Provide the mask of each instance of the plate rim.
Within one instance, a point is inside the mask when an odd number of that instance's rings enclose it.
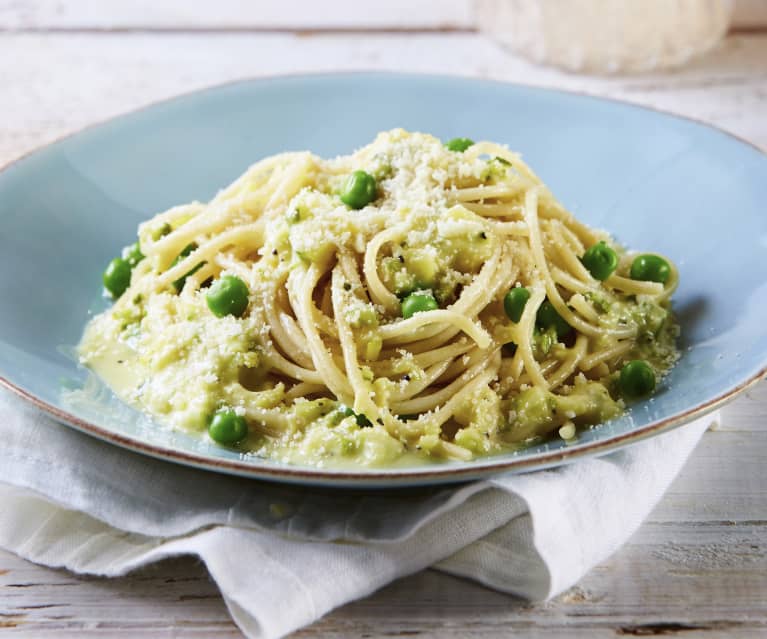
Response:
[[[626,433],[587,443],[575,448],[543,452],[530,457],[511,454],[481,458],[466,466],[426,465],[409,468],[329,469],[304,466],[223,459],[146,442],[134,437],[118,433],[75,415],[42,399],[0,375],[0,385],[57,420],[79,431],[127,450],[177,464],[210,471],[269,481],[343,487],[368,487],[379,488],[459,482],[505,472],[527,472],[549,468],[587,457],[603,455],[686,424],[715,410],[767,377],[767,361],[760,369],[736,385],[691,408]],[[91,123],[46,142],[1,165],[0,174],[35,155],[83,133],[128,118],[149,109],[239,85],[256,84],[267,81],[298,80],[360,76],[384,76],[392,78],[429,78],[447,81],[454,80],[495,85],[602,102],[608,102],[694,124],[717,132],[767,157],[767,152],[752,142],[715,125],[696,118],[609,96],[603,96],[585,91],[565,89],[458,74],[407,72],[384,70],[349,70],[337,72],[310,72],[270,74],[240,78],[203,87],[150,102],[139,107]]]
[[[392,487],[462,482],[506,472],[524,473],[551,468],[584,458],[604,455],[689,423],[714,411],[767,376],[767,365],[754,375],[728,391],[700,405],[678,414],[649,424],[634,431],[588,443],[580,447],[539,453],[535,457],[503,455],[480,458],[466,466],[426,465],[402,469],[337,470],[268,462],[258,464],[241,460],[228,460],[180,450],[158,444],[153,444],[115,432],[76,416],[45,401],[0,376],[0,385],[51,416],[57,421],[84,433],[127,450],[184,466],[255,479],[289,483],[309,484],[342,487]]]
[[[472,75],[411,71],[407,72],[383,69],[349,69],[338,71],[326,71],[267,74],[247,76],[209,85],[151,101],[135,108],[93,121],[74,130],[57,136],[26,151],[22,154],[0,165],[0,173],[4,172],[15,164],[25,160],[33,155],[70,138],[161,105],[230,87],[264,81],[292,79],[296,80],[327,77],[368,76],[408,77],[456,80],[515,87],[524,89],[614,103],[621,106],[652,112],[674,119],[689,122],[705,128],[711,129],[751,148],[762,155],[767,156],[767,149],[763,149],[753,142],[720,126],[693,116],[685,115],[661,108],[611,96],[607,96],[583,90],[568,89],[500,79],[479,77]]]

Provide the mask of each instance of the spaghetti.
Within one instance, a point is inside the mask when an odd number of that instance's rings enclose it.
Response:
[[[604,232],[589,228],[567,212],[520,157],[501,145],[458,140],[444,145],[432,136],[393,129],[353,154],[325,161],[307,152],[280,154],[258,162],[206,204],[196,202],[163,212],[139,226],[139,242],[110,264],[103,281],[118,301],[89,324],[80,348],[82,358],[129,400],[172,425],[208,433],[215,441],[266,457],[306,463],[390,464],[405,456],[466,460],[520,446],[556,432],[568,440],[582,427],[600,423],[623,412],[625,400],[648,394],[675,361],[677,331],[668,301],[679,279],[672,263],[659,255],[627,253]]]

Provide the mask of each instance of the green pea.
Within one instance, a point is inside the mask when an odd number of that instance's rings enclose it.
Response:
[[[131,276],[131,266],[128,261],[122,258],[114,258],[108,265],[102,276],[102,280],[105,287],[113,298],[117,299],[123,294],[130,284]]]
[[[616,252],[603,241],[600,241],[589,248],[584,254],[581,261],[586,268],[596,280],[603,281],[607,279],[615,270],[618,264],[618,257]]]
[[[417,291],[408,295],[401,303],[401,309],[402,317],[406,319],[412,317],[415,313],[435,310],[439,308],[438,304],[434,297],[430,292],[421,291]]]
[[[228,409],[223,409],[216,412],[213,416],[209,424],[208,429],[209,436],[217,443],[227,445],[233,445],[245,438],[248,432],[248,428],[246,420],[241,416],[236,414],[235,411]]]
[[[630,277],[635,280],[650,281],[665,284],[670,276],[671,270],[670,266],[666,260],[656,255],[650,254],[644,254],[636,257],[633,261],[630,270]]]
[[[145,257],[141,251],[139,242],[135,242],[135,243],[129,246],[124,248],[122,252],[122,257],[129,263],[131,267],[135,267],[139,262],[145,258]]]
[[[554,326],[559,339],[567,335],[572,331],[572,327],[561,317],[549,300],[545,300],[538,309],[536,317],[536,325],[544,330]]]
[[[353,172],[348,178],[340,194],[340,200],[353,209],[360,209],[375,200],[377,196],[377,187],[375,178],[365,171],[359,170]]]
[[[656,379],[655,374],[651,366],[646,362],[642,360],[632,360],[625,364],[620,371],[619,380],[619,386],[622,394],[628,398],[637,398],[645,396],[649,394],[655,389],[656,383]]]
[[[173,286],[177,292],[181,291],[187,278],[188,277],[193,274],[203,266],[204,262],[201,262],[195,266],[189,271],[181,277],[173,282]],[[198,248],[197,243],[189,243],[173,261],[171,267],[176,265]]]
[[[230,275],[225,275],[214,282],[207,293],[206,300],[208,306],[212,313],[218,317],[223,317],[227,315],[232,315],[236,317],[241,317],[247,308],[249,292],[247,285],[238,277]]]
[[[156,241],[172,232],[172,227],[167,223],[163,223],[161,227],[154,229],[151,233],[151,238]]]
[[[454,138],[445,143],[445,147],[449,150],[455,152],[463,152],[473,145],[474,141],[468,138],[462,138]]]
[[[508,317],[515,323],[519,322],[526,304],[530,296],[529,290],[523,287],[514,287],[508,291],[504,298],[504,309]]]
[[[373,426],[372,422],[363,414],[357,414],[352,408],[345,405],[341,403],[338,408],[339,413],[344,417],[354,417],[356,422],[359,427],[366,428]]]

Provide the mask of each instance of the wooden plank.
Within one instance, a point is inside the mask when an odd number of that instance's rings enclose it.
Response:
[[[513,56],[485,38],[471,34],[429,35],[364,35],[299,37],[290,35],[200,34],[55,34],[0,34],[0,80],[3,85],[3,117],[0,121],[0,164],[41,144],[89,124],[172,95],[239,78],[272,74],[365,69],[378,70],[405,69],[415,72],[443,73],[447,69],[467,75],[569,89],[619,98],[680,113],[714,123],[767,149],[767,72],[762,61],[767,60],[767,37],[749,34],[730,37],[716,54],[674,73],[621,78],[580,76],[538,67]]]
[[[429,571],[404,579],[361,601],[348,605],[294,636],[303,637],[393,636],[452,637],[498,637],[521,631],[532,637],[599,637],[684,632],[685,637],[713,637],[736,633],[738,637],[756,637],[767,631],[767,485],[763,471],[767,458],[767,431],[762,420],[767,406],[767,383],[762,382],[749,397],[742,397],[724,409],[723,423],[738,415],[741,429],[709,431],[678,479],[638,533],[609,561],[593,570],[578,586],[547,604],[532,605],[468,582]],[[65,572],[35,566],[0,551],[0,627],[13,627],[19,637],[133,636],[137,637],[238,637],[215,587],[197,561],[181,559],[164,562],[123,579],[107,580],[73,576]]]
[[[93,30],[148,29],[162,30],[315,29],[464,29],[473,27],[472,0],[389,0],[382,2],[371,0],[324,0],[320,2],[307,2],[303,0],[283,0],[279,2],[250,2],[242,0],[218,0],[214,2],[195,0],[133,0],[129,2],[106,2],[102,0],[37,0],[26,2],[0,0],[0,28],[16,30]]]
[[[469,582],[428,571],[399,582],[366,599],[343,608],[296,635],[302,637],[396,636],[449,637],[500,637],[515,633],[530,637],[603,637],[674,634],[690,637],[761,637],[767,634],[765,542],[767,538],[767,383],[763,382],[725,409],[721,427],[707,434],[685,469],[639,532],[617,555],[586,577],[579,586],[550,603],[532,606]],[[573,76],[533,66],[512,56],[481,36],[470,34],[430,35],[360,35],[299,37],[283,34],[59,34],[0,34],[0,80],[4,85],[3,117],[0,121],[0,164],[37,145],[92,122],[183,91],[241,77],[283,72],[367,68],[443,72],[446,68],[468,74],[609,95],[683,113],[714,122],[767,148],[767,68],[767,36],[745,35],[729,38],[715,54],[673,74],[614,78]],[[11,629],[17,637],[239,637],[203,567],[191,559],[172,560],[119,580],[89,579],[35,566],[0,551],[0,630]],[[31,16],[42,5],[0,1],[0,30],[11,10]]]
[[[725,406],[725,413],[720,425],[715,430],[742,430],[746,431],[757,430],[761,432],[767,431],[767,379],[761,381],[738,397],[737,400]]]
[[[699,631],[701,636],[715,636],[712,631],[737,632],[737,636],[757,636],[767,630],[767,601],[763,595],[767,586],[767,545],[763,528],[710,526],[690,535],[686,527],[657,527],[647,526],[609,562],[593,571],[581,584],[546,604],[533,605],[463,580],[429,571],[398,581],[370,597],[342,608],[294,635],[300,637],[396,636],[449,637],[507,636],[513,632],[525,632],[532,636],[603,636],[653,634],[650,629]],[[25,637],[123,636],[226,637],[237,636],[224,607],[201,565],[190,559],[170,560],[124,579],[111,581],[71,576],[63,572],[34,567],[10,555],[0,553],[3,591],[14,592],[0,601],[0,619]]]
[[[15,635],[33,637],[54,636],[75,637],[84,632],[93,636],[136,636],[236,637],[241,636],[232,622],[216,588],[199,562],[189,559],[176,560],[152,566],[126,579],[106,580],[74,576],[65,572],[38,567],[7,553],[0,553],[0,627],[14,628]]]
[[[106,2],[102,0],[26,0],[2,0],[0,4],[0,29],[29,30],[74,29],[157,29],[161,30],[220,29],[329,29],[470,29],[474,27],[473,0],[391,0],[384,2],[369,0],[324,0],[320,2],[308,2],[300,0],[285,0],[281,2],[248,2],[241,0],[219,0],[214,3],[197,0],[133,0],[129,2]],[[732,23],[735,29],[758,29],[767,27],[767,4],[762,0],[735,0]]]

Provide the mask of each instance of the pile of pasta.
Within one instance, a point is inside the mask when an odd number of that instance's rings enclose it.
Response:
[[[261,160],[209,202],[177,206],[140,225],[140,261],[133,267],[129,286],[110,310],[96,318],[82,349],[86,363],[108,340],[119,340],[135,351],[142,378],[130,397],[154,415],[181,426],[205,431],[216,411],[230,410],[247,424],[247,437],[238,445],[263,456],[314,462],[337,457],[368,464],[387,464],[406,454],[465,460],[525,444],[555,432],[567,440],[576,437],[578,428],[613,418],[625,409],[619,380],[622,367],[639,358],[658,380],[674,362],[677,327],[668,303],[678,277],[672,262],[664,282],[630,276],[635,255],[616,244],[606,232],[589,228],[568,212],[517,154],[491,141],[447,146],[432,136],[394,129],[352,155],[325,160],[307,152],[281,154]],[[240,315],[215,316],[206,305],[207,292],[224,276],[238,278],[247,288],[247,309]],[[584,262],[586,251],[599,244],[617,258],[608,276],[596,278]],[[514,289],[522,289],[511,312],[506,299]]]

